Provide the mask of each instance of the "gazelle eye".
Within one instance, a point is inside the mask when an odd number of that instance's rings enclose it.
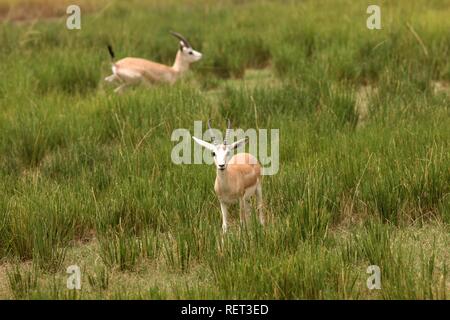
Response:
[[[213,152],[211,153],[214,158],[215,156],[215,152]]]
[[[189,54],[192,55],[194,53],[191,51],[189,51]]]

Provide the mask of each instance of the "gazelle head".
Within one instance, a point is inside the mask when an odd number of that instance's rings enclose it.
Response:
[[[170,33],[175,37],[179,39],[180,40],[179,45],[179,50],[184,61],[191,63],[198,61],[202,58],[202,53],[199,52],[193,49],[191,45],[184,36],[176,32],[171,31]]]
[[[230,144],[228,143],[229,137],[230,139],[231,123],[228,119],[228,126],[225,134],[225,138],[222,143],[218,143],[213,134],[212,137],[212,143],[207,142],[203,140],[193,137],[194,141],[212,152],[213,159],[217,169],[222,171],[226,169],[228,162],[232,155],[233,150],[246,143],[247,141],[247,137]],[[208,119],[208,127],[211,131],[210,121]]]

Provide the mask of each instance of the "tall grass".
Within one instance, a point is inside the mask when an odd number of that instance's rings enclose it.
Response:
[[[445,0],[382,2],[383,30],[369,31],[365,26],[367,2],[361,1],[221,1],[206,1],[114,2],[102,11],[83,14],[81,31],[66,30],[63,19],[24,23],[4,22],[0,29],[0,60],[9,62],[0,65],[0,136],[0,258],[7,264],[20,264],[8,273],[9,297],[70,299],[87,298],[203,298],[328,299],[393,298],[445,299],[449,296],[447,251],[450,216],[450,100],[448,90],[435,94],[434,83],[450,81],[448,4]],[[169,158],[175,143],[169,140],[173,129],[186,128],[192,132],[194,121],[211,119],[218,126],[230,118],[234,127],[280,129],[280,172],[263,180],[265,206],[269,222],[264,229],[255,220],[246,228],[239,228],[237,208],[231,210],[232,224],[228,235],[221,235],[219,206],[213,191],[214,169],[205,165],[174,165]],[[176,30],[186,35],[196,49],[204,53],[204,59],[195,64],[187,77],[172,87],[136,88],[119,97],[101,79],[111,71],[105,43],[112,43],[118,56],[138,56],[171,64],[178,45],[167,31]],[[86,276],[80,293],[65,289],[65,269],[70,260],[80,265]],[[366,267],[374,263],[382,268],[382,291],[369,291],[366,287]],[[435,226],[441,240],[434,245],[420,248],[423,240],[414,233],[429,225]],[[362,124],[357,104],[361,86],[374,88],[367,98],[367,115]],[[405,23],[411,24],[426,46],[427,54]],[[248,69],[266,68],[251,80],[246,77]],[[31,262],[33,269],[21,268]]]

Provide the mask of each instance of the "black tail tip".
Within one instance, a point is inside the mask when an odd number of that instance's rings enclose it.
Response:
[[[111,45],[109,44],[108,43],[107,47],[110,55],[113,60],[115,57],[115,55]]]

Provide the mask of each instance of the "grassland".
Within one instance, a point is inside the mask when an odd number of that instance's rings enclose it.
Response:
[[[450,295],[450,91],[450,0],[381,1],[382,30],[366,29],[367,1],[145,1],[101,2],[95,6],[82,2],[82,30],[66,30],[64,10],[48,9],[45,18],[33,19],[33,13],[3,16],[0,33],[0,298],[41,299],[164,299],[168,298],[369,299],[448,299]],[[255,222],[245,229],[239,229],[237,209],[232,214],[234,225],[222,242],[219,205],[213,191],[214,167],[205,165],[176,165],[171,162],[171,132],[178,127],[192,130],[194,121],[210,119],[220,126],[229,117],[238,128],[280,128],[280,172],[263,180],[269,224],[263,229]],[[111,72],[105,43],[113,43],[119,57],[131,55],[172,63],[177,45],[167,32],[174,29],[188,36],[195,48],[204,53],[204,59],[193,66],[189,76],[172,87],[137,88],[118,96],[101,80]],[[76,264],[82,269],[82,290],[66,290],[66,267]],[[373,263],[382,270],[382,290],[368,290],[366,268]],[[10,6],[18,6],[22,1],[11,1]]]

